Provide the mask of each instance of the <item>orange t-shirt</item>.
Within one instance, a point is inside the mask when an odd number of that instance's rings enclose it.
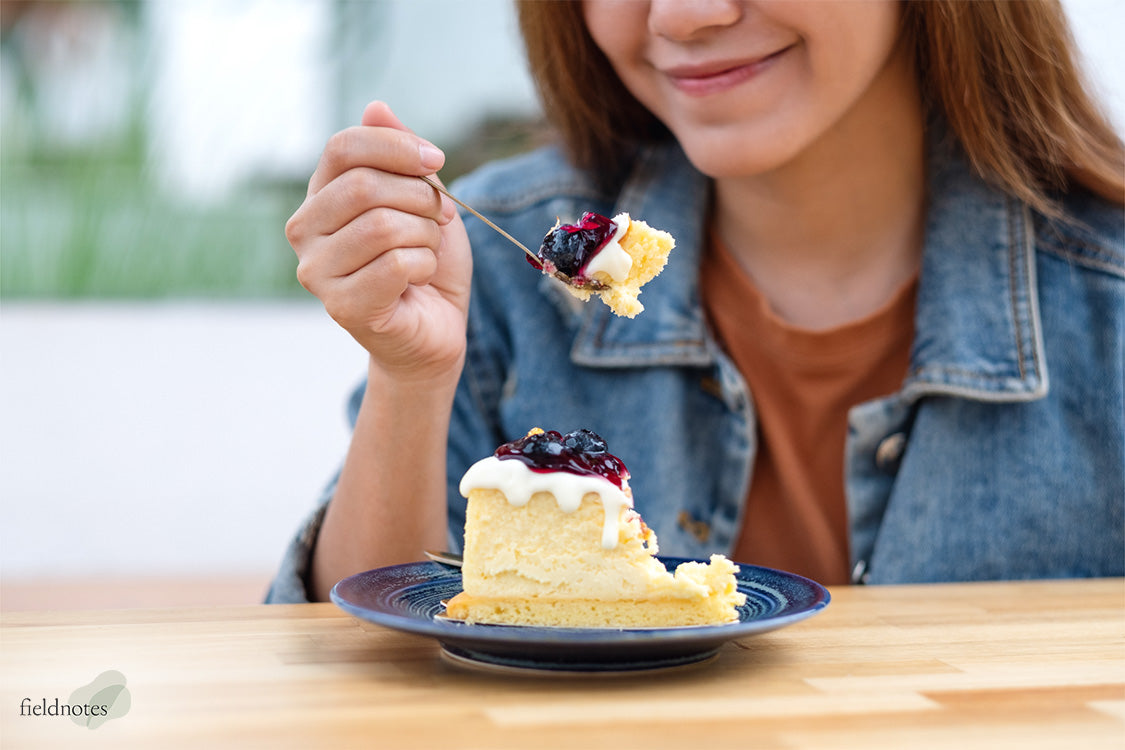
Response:
[[[858,404],[897,391],[908,369],[917,284],[916,279],[903,286],[889,302],[867,317],[826,331],[797,328],[778,318],[754,285],[749,275],[715,237],[702,265],[701,287],[706,311],[721,343],[748,383],[757,411],[759,445],[741,533],[733,555],[735,560],[791,571],[831,585],[850,581],[848,531],[844,484],[844,453],[848,410]]]

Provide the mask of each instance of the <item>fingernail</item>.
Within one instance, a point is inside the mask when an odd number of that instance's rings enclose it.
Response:
[[[428,169],[438,170],[444,163],[444,155],[442,151],[428,142],[423,142],[419,144],[419,151],[422,166]]]

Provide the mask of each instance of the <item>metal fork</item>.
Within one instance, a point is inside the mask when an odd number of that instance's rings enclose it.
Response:
[[[463,208],[471,213],[491,228],[518,247],[538,264],[540,262],[536,254],[505,231],[477,211],[454,196],[438,183],[427,176],[418,177],[439,192],[446,196]]]

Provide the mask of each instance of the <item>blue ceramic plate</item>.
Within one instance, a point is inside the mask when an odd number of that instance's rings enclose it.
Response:
[[[828,605],[831,596],[819,583],[787,572],[739,563],[738,588],[748,600],[739,610],[739,622],[721,625],[652,629],[588,629],[470,624],[442,619],[443,603],[462,591],[461,571],[431,561],[380,568],[355,575],[338,582],[331,592],[332,601],[348,614],[386,627],[436,638],[448,659],[459,663],[507,671],[566,672],[626,672],[672,668],[705,661],[715,656],[723,643],[773,630],[807,619]],[[684,558],[659,558],[670,569],[674,569]]]

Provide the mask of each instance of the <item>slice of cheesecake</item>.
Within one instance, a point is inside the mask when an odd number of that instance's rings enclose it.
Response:
[[[736,621],[745,596],[737,591],[734,564],[721,555],[713,555],[709,563],[686,562],[670,573],[657,557],[657,539],[634,509],[625,464],[607,451],[604,440],[586,429],[567,434],[533,430],[525,437],[499,447],[495,454],[474,464],[461,480],[460,490],[468,498],[463,567],[463,591],[447,603],[446,616],[470,622],[572,627],[639,628],[716,624]]]

